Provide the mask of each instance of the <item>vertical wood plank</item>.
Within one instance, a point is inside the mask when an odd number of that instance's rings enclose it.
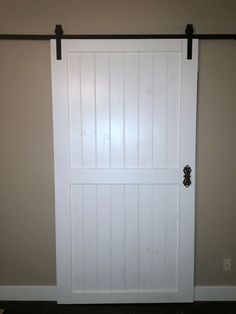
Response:
[[[81,53],[81,88],[82,110],[82,159],[84,168],[92,168],[96,167],[96,148],[95,150],[96,145],[95,126],[95,101],[94,70],[94,53]]]
[[[95,58],[95,72],[96,108],[96,125],[97,159],[97,168],[110,168],[110,141],[109,118],[109,58],[108,53],[96,53]]]
[[[153,217],[152,208],[152,186],[146,185],[140,185],[139,188],[139,288],[143,290],[149,289],[152,281],[152,252],[153,248],[152,237],[153,230],[152,229],[152,221]]]
[[[181,53],[168,53],[168,104],[167,127],[167,137],[166,141],[167,149],[167,168],[179,168],[179,132],[180,132],[179,128],[180,114],[180,82],[181,84],[180,77],[181,73],[180,69],[181,61]]]
[[[137,290],[138,288],[139,254],[139,204],[138,185],[126,185],[125,190],[125,250],[125,254],[126,258],[125,263],[125,288],[128,290]]]
[[[71,216],[70,214],[71,198],[68,169],[70,168],[70,158],[69,145],[70,141],[69,128],[68,91],[68,70],[67,57],[64,58],[64,62],[57,62],[55,58],[56,48],[55,41],[51,41],[51,58],[52,80],[53,112],[53,125],[54,147],[54,158],[55,180],[55,205],[56,239],[56,248],[57,270],[57,290],[58,294],[57,299],[60,302],[71,302],[72,288],[72,280],[71,276],[72,270],[71,233]]]
[[[126,53],[125,56],[125,67],[124,65],[125,71],[125,168],[138,168],[138,157],[139,153],[138,142],[138,96],[138,53]]]
[[[111,290],[111,219],[110,196],[110,185],[98,185],[97,188],[97,231],[98,253],[98,289],[103,290]]]
[[[153,150],[152,152],[153,146],[152,148],[153,137],[152,130],[153,132],[152,121],[153,114],[152,101],[153,101],[152,96],[152,86],[153,82],[152,77],[152,68],[153,64],[152,59],[152,53],[140,53],[139,56],[139,168],[151,168],[153,160],[152,161]]]
[[[124,236],[125,232],[124,227],[125,223],[124,206],[124,185],[112,185],[111,188],[111,207],[112,211],[111,222],[112,242],[111,245],[112,253],[111,257],[112,261],[112,290],[123,290],[125,281],[125,273],[124,269],[125,259],[124,252],[125,238]]]
[[[174,185],[167,185],[166,188],[166,247],[166,280],[167,290],[172,289],[178,289],[178,241],[179,233],[178,235],[179,207],[179,190],[178,186]]]
[[[153,242],[153,253],[152,260],[153,258],[152,265],[153,265],[152,272],[152,289],[156,290],[159,289],[165,289],[166,285],[166,217],[165,219],[166,214],[166,210],[165,206],[166,202],[166,193],[164,185],[153,185],[153,222],[152,220],[153,228],[152,240]]]
[[[166,148],[167,126],[167,93],[168,89],[167,82],[167,53],[154,53],[153,56],[153,168],[166,168],[166,154],[167,150]]]
[[[96,185],[84,185],[84,190],[83,194],[84,198],[84,246],[83,250],[84,256],[84,290],[94,290],[98,288],[98,284],[97,261],[97,214]]]
[[[70,162],[72,168],[82,168],[82,150],[81,152],[82,144],[81,121],[81,83],[80,74],[81,76],[80,69],[80,53],[69,53],[68,56],[68,84],[69,106],[69,116],[70,124],[69,122],[70,130]]]
[[[193,42],[193,56],[192,60],[187,60],[184,52],[187,48],[187,43],[184,39],[182,42],[181,73],[181,103],[180,146],[180,168],[183,169],[187,163],[192,167],[192,185],[186,190],[181,181],[180,190],[180,198],[179,237],[179,269],[179,298],[181,302],[192,302],[194,295],[194,239],[195,217],[195,157],[196,141],[197,91],[198,65],[198,40],[194,39]]]
[[[124,73],[123,69],[124,65],[122,53],[111,53],[110,56],[110,120],[111,152],[111,168],[124,168]]]
[[[83,244],[84,246],[83,239],[83,232],[84,228],[83,223],[83,214],[84,216],[83,207],[83,187],[80,185],[72,185],[71,188],[71,230],[72,238],[71,236],[72,244],[72,274],[73,272],[72,281],[72,290],[78,290],[83,291],[84,287],[84,267]]]

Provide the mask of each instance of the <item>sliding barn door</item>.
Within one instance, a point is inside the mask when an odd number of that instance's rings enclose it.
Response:
[[[186,60],[186,40],[63,40],[62,45],[62,60],[56,60],[55,41],[51,41],[54,135],[57,267],[58,302],[65,303],[183,302],[193,300],[194,238],[195,147],[197,71],[197,41],[193,41],[193,60]],[[183,185],[183,168],[187,165],[191,167],[191,184],[188,188]]]

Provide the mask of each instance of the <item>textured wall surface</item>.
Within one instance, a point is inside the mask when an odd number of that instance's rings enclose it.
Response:
[[[0,212],[0,285],[54,285],[56,281],[53,167],[53,145],[50,64],[50,42],[0,41]],[[196,277],[195,281],[197,285],[236,285],[236,198],[235,187],[236,165],[236,43],[232,41],[201,41],[200,46],[200,61],[198,109],[196,220]],[[138,0],[102,1],[88,0],[46,0],[39,1],[27,0],[1,1],[0,22],[0,33],[52,33],[56,23],[62,23],[65,33],[183,33],[187,23],[194,23],[198,32],[206,32],[220,33],[229,32],[236,33],[236,1],[202,0],[198,1]],[[232,272],[222,272],[222,261],[224,257],[232,257]]]

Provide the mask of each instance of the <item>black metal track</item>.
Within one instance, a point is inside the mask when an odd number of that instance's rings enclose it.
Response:
[[[236,40],[236,34],[194,34],[194,29],[192,24],[187,24],[185,34],[76,34],[64,35],[63,30],[61,25],[56,25],[55,34],[51,35],[24,34],[0,34],[0,40],[38,40],[43,41],[45,40],[56,39],[57,57],[58,60],[61,60],[61,40],[68,39],[188,39],[187,55],[187,59],[192,59],[192,39],[209,40]]]
[[[184,34],[70,34],[66,35],[62,35],[61,39],[185,39],[188,37]],[[49,35],[27,34],[0,34],[0,40],[35,40],[46,41],[52,39],[56,39],[56,35]],[[193,39],[210,40],[236,40],[236,34],[193,34],[192,37]]]
[[[0,34],[0,40],[37,40],[44,41],[52,39],[56,39],[56,35],[48,35],[24,34]]]

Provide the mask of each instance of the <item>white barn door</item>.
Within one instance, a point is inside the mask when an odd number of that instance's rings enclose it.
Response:
[[[197,78],[198,42],[193,40],[193,60],[186,60],[187,40],[62,40],[62,61],[56,61],[55,40],[51,44],[54,135],[55,169],[56,229],[58,303],[188,302],[193,300],[194,242],[195,154],[196,106]],[[192,184],[187,189],[183,184],[183,169],[188,164],[192,169],[191,176]]]

